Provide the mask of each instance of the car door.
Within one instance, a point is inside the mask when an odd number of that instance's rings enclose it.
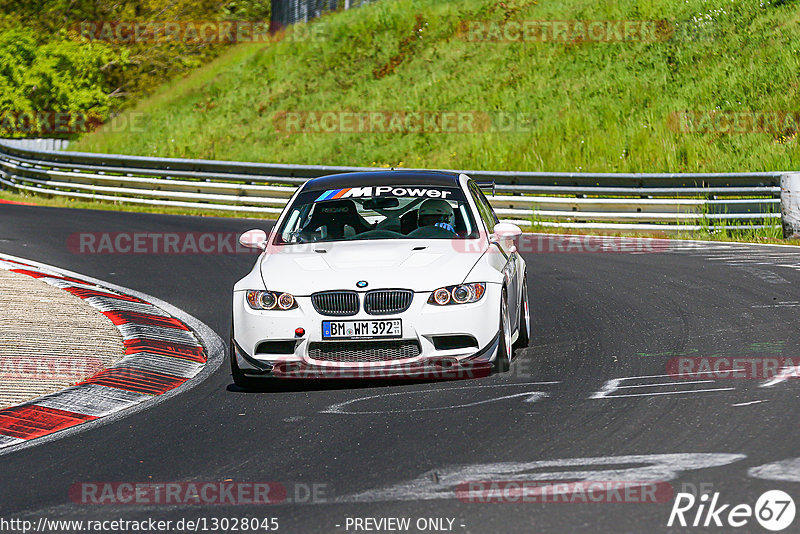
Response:
[[[505,261],[503,272],[507,283],[508,299],[508,307],[511,323],[514,327],[518,326],[519,309],[521,298],[520,294],[522,287],[519,270],[518,252],[514,246],[507,248],[495,241],[492,246],[501,253]],[[487,232],[491,235],[494,231],[494,227],[499,221],[491,205],[475,182],[470,180],[468,186],[481,218],[485,224]]]

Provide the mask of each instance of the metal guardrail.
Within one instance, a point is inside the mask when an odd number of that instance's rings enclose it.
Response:
[[[271,20],[273,27],[287,26],[299,22],[307,22],[312,19],[320,17],[325,11],[334,11],[338,9],[348,9],[360,6],[376,0],[272,0],[271,5]]]
[[[30,148],[39,150],[54,151],[59,151],[66,150],[70,143],[71,140],[54,138],[21,138],[19,139],[7,139],[4,141],[12,146],[26,148]]]
[[[559,173],[491,171],[456,171],[466,173],[479,181],[495,180],[497,195],[489,198],[500,218],[521,224],[581,228],[675,232],[696,230],[710,226],[728,229],[762,227],[780,223],[781,172],[735,173],[653,174]],[[271,214],[279,213],[298,185],[311,178],[338,173],[371,170],[376,168],[272,164],[163,158],[40,150],[0,140],[0,183],[3,187],[42,194],[85,199],[163,206]]]

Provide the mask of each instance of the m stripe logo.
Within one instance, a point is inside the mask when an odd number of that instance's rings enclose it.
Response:
[[[328,190],[317,198],[315,202],[318,202],[327,200],[331,200],[340,198],[352,188],[346,188],[344,189]]]

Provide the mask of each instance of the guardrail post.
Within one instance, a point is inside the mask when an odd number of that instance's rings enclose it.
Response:
[[[781,209],[783,233],[784,238],[800,238],[800,173],[786,173],[781,176]]]

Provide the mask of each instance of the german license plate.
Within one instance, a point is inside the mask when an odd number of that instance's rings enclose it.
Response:
[[[323,339],[346,339],[369,338],[398,338],[402,336],[402,328],[401,319],[391,319],[387,320],[374,320],[322,321],[322,335]]]

